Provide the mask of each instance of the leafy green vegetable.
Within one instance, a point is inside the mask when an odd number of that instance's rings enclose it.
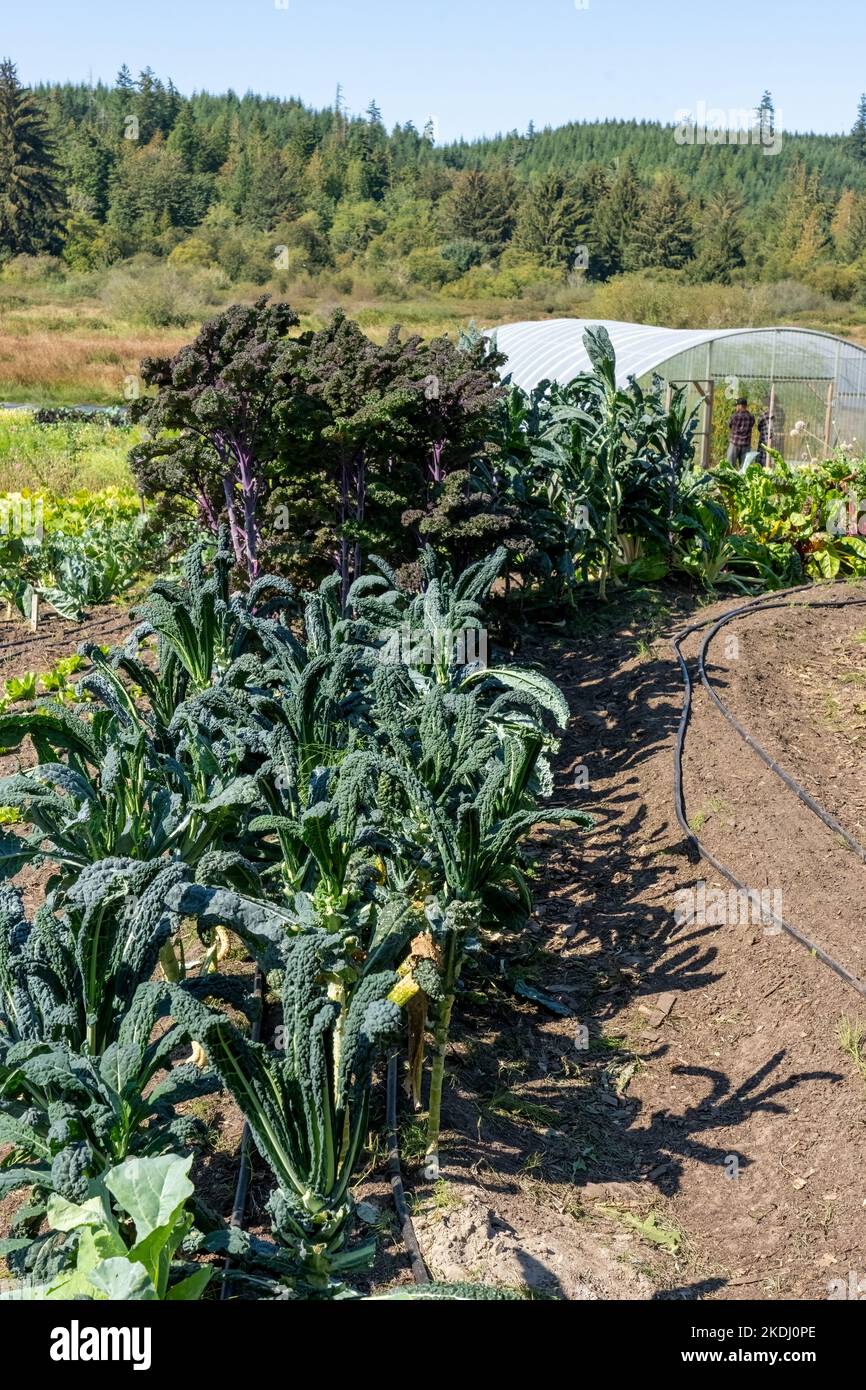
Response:
[[[37,690],[37,674],[31,671],[20,677],[8,678],[4,683],[5,694],[11,702],[23,701],[31,701],[36,698]]]
[[[40,1293],[46,1299],[147,1300],[199,1300],[214,1271],[206,1265],[172,1283],[174,1256],[190,1229],[193,1217],[185,1207],[194,1190],[188,1176],[191,1160],[170,1153],[150,1158],[129,1158],[90,1184],[87,1198],[79,1204],[55,1194],[48,1202],[47,1221],[54,1230],[79,1234],[75,1269],[51,1281]],[[134,1224],[134,1237],[130,1242],[123,1232],[128,1221]]]

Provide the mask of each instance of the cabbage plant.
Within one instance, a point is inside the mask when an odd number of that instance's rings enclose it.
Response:
[[[48,1202],[47,1221],[52,1230],[77,1235],[75,1266],[32,1290],[31,1297],[58,1300],[87,1299],[101,1301],[192,1301],[200,1299],[215,1270],[204,1264],[190,1273],[173,1261],[194,1220],[186,1205],[195,1190],[188,1174],[192,1159],[168,1153],[153,1157],[127,1159],[90,1184],[85,1199],[77,1203],[55,1194]],[[132,1238],[126,1234],[130,1223],[135,1230]]]

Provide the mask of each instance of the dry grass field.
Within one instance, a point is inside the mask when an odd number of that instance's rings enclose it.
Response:
[[[789,281],[776,286],[686,285],[627,274],[597,287],[579,277],[575,283],[533,287],[517,297],[464,300],[445,293],[423,293],[414,287],[403,297],[378,295],[362,280],[302,277],[290,283],[284,275],[267,285],[235,284],[207,288],[198,303],[192,285],[188,304],[176,307],[180,321],[161,327],[161,319],[168,317],[165,285],[154,305],[143,277],[140,296],[113,304],[102,276],[93,274],[37,283],[0,280],[0,402],[121,404],[143,356],[171,354],[193,337],[201,322],[229,302],[250,302],[264,293],[289,301],[299,313],[302,329],[319,327],[340,307],[375,341],[383,341],[393,323],[424,337],[458,334],[470,322],[482,327],[525,319],[579,317],[655,323],[673,327],[723,327],[776,323],[818,328],[866,343],[866,307],[852,303],[839,303]]]

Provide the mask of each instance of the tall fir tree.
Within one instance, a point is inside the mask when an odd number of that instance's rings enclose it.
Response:
[[[458,174],[449,197],[446,201],[446,217],[450,234],[456,238],[464,238],[482,243],[494,249],[502,245],[508,238],[511,230],[513,213],[505,180],[495,175],[489,175],[479,170],[469,169]]]
[[[775,134],[775,109],[771,93],[766,89],[759,102],[755,112],[755,120],[762,137],[766,138]]]
[[[859,101],[857,116],[849,138],[849,148],[855,159],[866,164],[866,94],[862,94]]]
[[[21,254],[57,249],[59,212],[62,200],[58,182],[54,148],[43,113],[28,90],[19,82],[15,65],[8,57],[0,63],[0,253]]]
[[[628,157],[623,162],[605,195],[596,208],[593,227],[593,239],[590,245],[590,270],[594,277],[603,278],[635,268],[635,234],[644,213],[644,192],[632,160]]]
[[[104,220],[108,209],[110,176],[114,162],[111,148],[93,126],[82,123],[77,129],[73,128],[65,142],[64,158],[68,201],[71,208],[78,212]]]
[[[635,227],[632,241],[631,256],[635,268],[642,269],[648,268],[683,269],[694,255],[694,229],[688,198],[672,175],[666,173],[658,180],[647,196],[642,214]]]
[[[699,281],[726,284],[731,282],[732,274],[745,264],[744,234],[742,222],[743,204],[738,194],[732,190],[723,187],[707,201],[700,219],[697,256],[691,268],[691,278]]]
[[[828,246],[825,212],[820,203],[815,203],[806,212],[797,241],[789,262],[789,273],[796,279],[809,282],[817,267],[826,257]]]
[[[138,143],[146,144],[159,130],[168,133],[164,119],[165,90],[162,84],[149,66],[140,73],[136,86],[136,91],[133,103],[133,113],[138,121]]]
[[[549,172],[530,183],[520,203],[514,233],[514,244],[546,265],[564,270],[570,269],[578,258],[579,249],[586,243],[589,222],[574,181]]]
[[[210,152],[206,138],[193,113],[192,106],[188,102],[182,106],[167,142],[168,148],[178,152],[188,173],[196,173],[204,171],[208,166]]]
[[[834,248],[840,260],[847,263],[857,260],[866,250],[866,196],[849,188],[844,191],[836,206],[830,229]]]
[[[822,254],[828,244],[823,228],[825,216],[819,180],[816,173],[808,169],[802,159],[798,158],[794,164],[788,181],[777,196],[774,215],[769,221],[772,237],[768,245],[765,269],[771,278],[784,279],[804,269],[814,269],[814,258]]]

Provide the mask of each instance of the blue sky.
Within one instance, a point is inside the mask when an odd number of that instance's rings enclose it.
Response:
[[[38,4],[4,0],[0,46],[16,61],[23,81],[112,79],[123,61],[135,72],[148,65],[187,94],[194,89],[252,91],[299,96],[315,106],[330,105],[340,81],[349,110],[360,111],[375,97],[387,124],[435,117],[441,140],[582,119],[642,117],[670,121],[678,109],[696,110],[698,103],[726,111],[753,107],[765,87],[773,93],[783,130],[849,130],[865,80],[866,4],[861,0],[725,0],[724,4],[667,0],[295,0],[38,0]]]

